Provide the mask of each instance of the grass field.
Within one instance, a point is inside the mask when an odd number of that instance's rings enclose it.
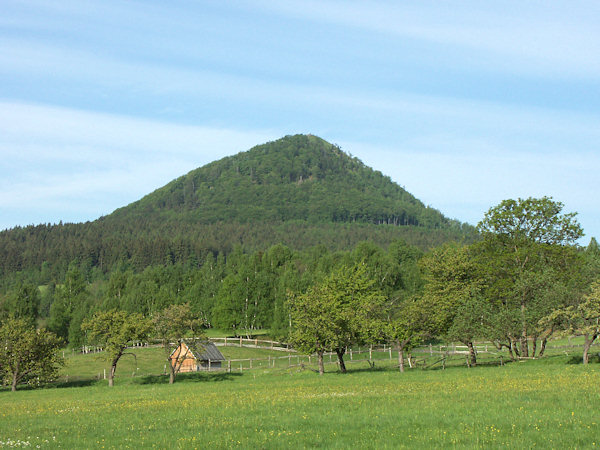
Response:
[[[448,447],[581,448],[600,445],[600,364],[581,366],[570,357],[557,355],[546,359],[497,366],[492,364],[470,369],[451,364],[444,370],[411,370],[401,375],[382,360],[374,371],[364,362],[353,363],[348,374],[338,374],[332,364],[323,377],[297,367],[258,368],[253,371],[180,375],[175,385],[166,385],[166,377],[127,375],[123,369],[114,388],[109,389],[104,381],[84,380],[61,387],[0,393],[0,446],[17,446],[77,448],[136,448],[140,447],[221,448],[289,448],[293,447],[356,448]],[[256,355],[255,350],[230,348],[235,352]],[[84,361],[71,364],[71,369],[80,371]],[[157,349],[139,349],[151,353]]]

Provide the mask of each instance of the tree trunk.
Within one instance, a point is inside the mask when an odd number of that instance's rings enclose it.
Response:
[[[537,355],[541,358],[544,354],[546,347],[547,342],[547,338],[545,338],[543,339],[542,340],[539,355]]]
[[[18,373],[16,370],[13,374],[11,386],[11,391],[14,392],[17,390],[17,386],[18,376],[17,378]]]
[[[475,349],[473,345],[473,342],[470,341],[466,343],[467,346],[469,351],[470,361],[470,365],[474,368],[477,364]]]
[[[319,351],[318,353],[317,351],[318,357],[318,361],[319,375],[323,375],[324,373],[324,366],[323,355],[323,351]]]
[[[404,364],[404,352],[403,345],[402,347],[399,343],[398,350],[399,370],[400,372],[404,372],[405,371]]]
[[[113,387],[114,385],[114,378],[116,370],[116,365],[118,360],[116,360],[112,362],[112,364],[109,373],[108,383],[109,387]]]
[[[344,348],[340,349],[337,349],[335,350],[338,357],[338,361],[340,370],[342,373],[346,373],[347,372],[343,357],[345,350]]]
[[[527,335],[525,334],[521,337],[520,342],[520,355],[525,358],[529,358],[529,352]]]
[[[173,384],[175,381],[176,374],[175,371],[175,367],[171,363],[170,361],[168,362],[170,369],[170,371],[169,384]]]
[[[519,350],[517,343],[517,340],[511,337],[510,338],[510,345],[509,350],[511,355],[511,359],[514,360],[520,357],[521,356]]]
[[[597,336],[596,334],[589,336],[591,335],[585,334],[584,337],[583,361],[583,364],[588,364],[589,362],[589,351],[591,347]]]

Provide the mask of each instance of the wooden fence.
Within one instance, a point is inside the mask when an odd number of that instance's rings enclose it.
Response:
[[[295,352],[289,344],[270,340],[252,339],[232,337],[225,337],[223,338],[210,338],[208,339],[217,346],[231,346],[255,348],[259,348],[289,352]]]
[[[239,359],[234,359],[223,361],[220,368],[211,367],[211,370],[218,370],[230,372],[242,372],[247,370],[280,368],[284,369],[316,364],[318,359],[316,355],[305,355],[296,353],[291,349],[286,356],[271,356],[259,358]],[[372,365],[377,361],[392,361],[394,365],[398,358],[398,352],[391,346],[387,344],[377,347],[359,347],[358,349],[348,348],[344,356],[345,363],[349,364],[357,362],[368,362]],[[411,350],[412,357],[409,361],[407,354],[405,358],[409,367],[418,365],[422,367],[426,366],[423,358],[419,359],[415,355],[419,353],[432,355],[437,354],[443,355],[440,360],[429,365],[433,366],[441,361],[444,367],[446,360],[455,355],[466,357],[469,349],[465,346],[426,346]],[[324,355],[324,364],[338,364],[337,353],[327,351]],[[496,353],[486,345],[477,346],[477,353]],[[227,345],[233,345],[229,339]]]

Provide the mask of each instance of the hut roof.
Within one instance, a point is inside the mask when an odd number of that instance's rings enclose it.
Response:
[[[225,361],[226,359],[213,343],[209,341],[194,341],[190,342],[183,342],[189,349],[195,359],[203,361],[211,360],[212,361]],[[172,354],[175,353],[175,349]]]

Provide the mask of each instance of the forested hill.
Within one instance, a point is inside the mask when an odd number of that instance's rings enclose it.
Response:
[[[280,242],[296,250],[323,244],[331,250],[349,249],[359,241],[369,240],[383,247],[398,239],[425,249],[449,240],[473,240],[475,235],[473,227],[446,218],[438,211],[426,206],[387,177],[345,153],[338,147],[312,135],[296,135],[283,138],[209,164],[193,171],[135,202],[93,222],[78,224],[44,225],[14,228],[0,233],[0,276],[16,272],[48,270],[54,278],[64,272],[72,260],[106,274],[123,262],[138,271],[150,265],[201,260],[208,253],[228,253],[238,244],[248,251],[264,249]]]
[[[159,217],[208,224],[220,221],[253,222],[303,220],[313,223],[332,222],[359,222],[379,224],[412,225],[434,228],[446,228],[457,225],[443,216],[439,211],[427,207],[387,177],[365,165],[359,160],[348,155],[339,148],[315,136],[296,135],[258,146],[248,151],[210,163],[183,176],[134,203],[113,213],[108,219]]]

